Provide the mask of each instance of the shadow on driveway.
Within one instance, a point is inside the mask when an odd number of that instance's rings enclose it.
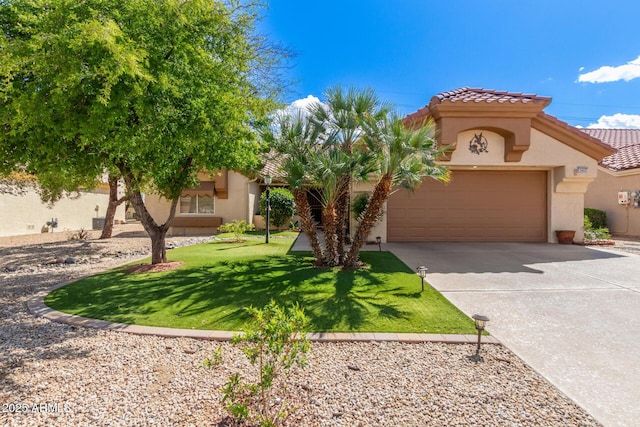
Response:
[[[547,243],[477,243],[455,242],[413,242],[409,243],[393,243],[387,244],[389,249],[415,270],[420,264],[429,267],[429,274],[440,273],[446,274],[451,273],[523,273],[543,274],[542,270],[535,267],[538,263],[554,263],[574,261],[589,261],[613,258],[622,258],[622,255],[590,249],[579,245],[562,245]]]

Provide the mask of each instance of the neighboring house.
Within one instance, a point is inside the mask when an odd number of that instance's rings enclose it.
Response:
[[[176,214],[171,224],[169,235],[214,234],[221,224],[237,220],[244,220],[249,223],[253,223],[254,214],[259,211],[259,198],[261,190],[261,182],[256,179],[252,179],[234,171],[222,171],[210,174],[204,173],[199,174],[200,184],[197,188],[185,190],[182,194],[176,210]],[[163,223],[168,217],[170,209],[170,203],[165,199],[153,194],[148,194],[144,197],[147,209],[157,222]]]
[[[16,192],[12,194],[0,193],[0,236],[10,236],[30,234],[45,232],[59,232],[83,229],[88,230],[102,228],[108,203],[109,192],[108,188],[87,192],[79,192],[63,198],[51,206],[42,202],[38,193],[35,188],[31,187],[22,192]],[[124,204],[118,208],[115,220],[125,222]],[[51,227],[51,223],[55,223],[56,227]]]
[[[627,236],[640,236],[640,129],[581,129],[587,134],[598,139],[617,150],[617,152],[605,158],[600,162],[595,180],[589,187],[585,195],[585,207],[603,210],[607,213],[608,226],[611,232],[616,235]]]
[[[543,112],[552,98],[523,94],[464,87],[434,96],[428,105],[407,117],[410,123],[419,124],[430,118],[436,123],[438,143],[451,148],[443,161],[452,170],[452,179],[448,185],[428,179],[413,194],[401,189],[392,194],[386,206],[386,214],[371,234],[371,240],[380,235],[383,241],[479,241],[556,242],[555,230],[576,230],[575,241],[583,240],[583,212],[587,189],[598,175],[598,163],[615,152],[609,145]],[[211,176],[203,175],[200,188],[184,192],[171,232],[176,233],[212,232],[220,223],[242,218],[251,223],[258,208],[259,195],[265,187],[260,179],[251,179],[233,171]],[[147,204],[155,218],[160,221],[168,215],[169,202],[147,196]],[[352,196],[373,189],[371,184],[359,184],[352,187]]]

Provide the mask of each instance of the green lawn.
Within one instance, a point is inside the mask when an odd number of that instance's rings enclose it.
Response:
[[[244,243],[214,242],[168,251],[168,260],[181,260],[184,264],[180,269],[163,273],[131,274],[123,267],[75,282],[57,290],[45,298],[46,304],[57,310],[82,316],[130,324],[196,329],[241,330],[249,318],[243,307],[251,306],[262,307],[272,299],[281,304],[297,302],[303,307],[310,321],[309,331],[407,332],[428,333],[476,333],[472,321],[429,286],[420,293],[420,278],[390,252],[363,252],[361,258],[369,267],[356,271],[312,268],[310,253],[289,252],[295,239],[274,237],[267,246],[262,239],[251,239]]]

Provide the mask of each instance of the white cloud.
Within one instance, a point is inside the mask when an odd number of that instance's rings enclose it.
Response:
[[[320,103],[320,99],[312,95],[309,95],[305,98],[299,99],[294,101],[286,107],[285,107],[284,111],[288,114],[293,116],[300,112],[304,115],[308,114],[308,108],[312,105],[316,103]]]
[[[588,128],[631,129],[640,129],[640,115],[633,115],[627,114],[617,113],[611,116],[602,116],[599,118],[597,123],[593,123],[586,127]]]
[[[312,95],[309,95],[305,98],[296,100],[291,103],[290,106],[294,108],[305,109],[309,106],[315,103],[319,103],[320,102],[319,98],[316,97]]]
[[[579,75],[578,82],[598,83],[613,82],[621,80],[628,81],[640,77],[640,55],[639,57],[623,65],[617,66],[603,66],[596,70]],[[580,72],[585,68],[581,67]]]

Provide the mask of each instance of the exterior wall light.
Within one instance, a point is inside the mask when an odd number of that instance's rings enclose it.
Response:
[[[424,266],[421,266],[417,268],[418,275],[421,277],[422,285],[422,291],[424,291],[424,280],[426,276],[428,269],[428,268]]]
[[[381,237],[379,236],[376,237],[376,242],[379,247],[379,251],[381,251]]]
[[[266,226],[265,243],[268,244],[270,236],[270,212],[271,208],[270,203],[270,186],[272,182],[272,176],[268,175],[264,177],[264,181],[267,186],[266,191]]]
[[[478,338],[475,359],[479,361],[479,354],[481,343],[481,336],[482,332],[485,328],[486,324],[489,320],[489,318],[483,315],[479,314],[475,314],[471,317],[475,320],[475,327],[478,332]]]

